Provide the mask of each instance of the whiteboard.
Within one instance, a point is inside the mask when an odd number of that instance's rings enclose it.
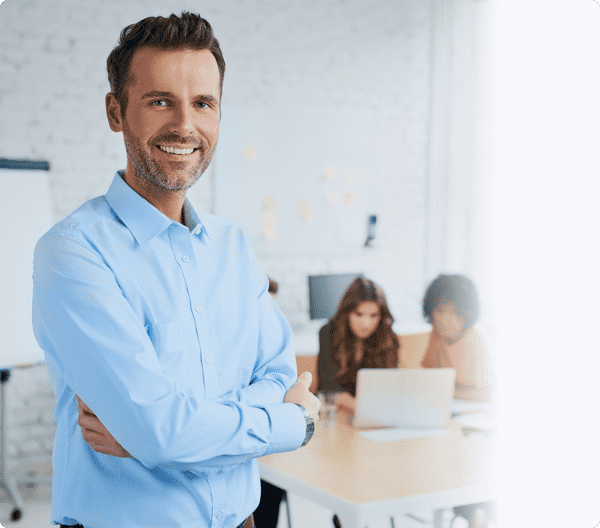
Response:
[[[48,171],[44,170],[14,169],[0,168],[0,195],[2,199],[2,206],[0,214],[0,246],[2,253],[0,263],[0,369],[36,364],[44,361],[44,354],[38,346],[33,333],[31,317],[33,254],[36,242],[52,225],[52,212],[49,187]]]
[[[366,241],[369,215],[377,214],[375,201],[378,164],[379,132],[378,121],[375,115],[288,107],[259,108],[224,105],[216,154],[215,211],[218,216],[239,225],[243,230],[256,253],[301,253],[362,247]]]

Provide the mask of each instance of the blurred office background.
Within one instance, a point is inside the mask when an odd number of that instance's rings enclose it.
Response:
[[[107,127],[103,99],[109,88],[106,76],[106,57],[116,44],[121,28],[146,16],[189,10],[198,12],[212,23],[227,62],[223,96],[223,133],[228,120],[242,130],[238,138],[223,138],[214,162],[189,195],[197,209],[225,215],[228,200],[242,201],[241,223],[264,222],[265,214],[275,222],[276,235],[262,233],[250,239],[267,274],[279,283],[277,302],[298,335],[314,335],[323,321],[309,320],[308,275],[361,273],[381,284],[388,298],[398,333],[424,327],[420,304],[426,285],[440,272],[468,274],[477,283],[482,298],[483,320],[493,328],[494,313],[489,213],[493,206],[487,184],[492,165],[489,143],[492,0],[170,0],[166,2],[105,0],[5,0],[0,6],[0,158],[43,160],[51,163],[49,176],[54,220],[59,221],[86,200],[105,192],[116,170],[126,166],[122,138]],[[43,366],[13,370],[6,388],[9,469],[25,457],[36,456],[49,463],[52,445],[54,397]],[[260,191],[246,200],[235,185],[248,185],[246,174]],[[262,145],[270,136],[284,146],[278,155]],[[370,216],[376,215],[375,238],[365,247]],[[330,133],[325,141],[317,141],[321,132],[317,123]],[[300,169],[290,161],[299,156],[305,161]],[[303,217],[301,203],[310,212]]]
[[[594,526],[598,523],[597,387],[598,253],[597,248],[600,108],[597,60],[600,10],[597,0],[506,0],[498,3],[502,34],[498,75],[489,69],[490,15],[493,0],[227,0],[149,2],[105,0],[5,0],[0,6],[0,157],[49,161],[54,220],[58,221],[84,201],[105,192],[115,171],[125,165],[122,139],[109,130],[104,116],[104,96],[108,89],[104,62],[124,26],[148,15],[189,9],[200,12],[214,25],[227,61],[223,105],[247,115],[259,107],[271,124],[291,109],[303,108],[336,124],[353,115],[377,132],[376,150],[364,153],[372,172],[356,174],[355,183],[369,188],[354,204],[365,208],[357,223],[367,236],[367,215],[377,215],[377,229],[373,247],[365,248],[330,223],[327,235],[336,237],[336,248],[297,252],[260,247],[259,258],[268,274],[280,284],[277,301],[298,334],[314,332],[308,313],[308,275],[361,272],[379,282],[388,295],[399,330],[423,323],[418,306],[425,284],[441,271],[466,273],[476,280],[482,295],[485,320],[494,322],[494,291],[499,290],[502,358],[511,368],[502,369],[501,429],[513,434],[502,434],[502,518],[510,519],[509,526]],[[48,468],[53,432],[53,396],[43,366],[13,370],[7,388],[9,469],[27,456],[38,455]],[[294,192],[312,207],[312,222],[282,225],[288,175],[281,174],[276,188],[264,189],[264,198],[277,197],[278,245],[287,229],[313,228],[328,211],[326,200],[317,204]],[[218,212],[219,166],[215,164],[190,194],[198,209]],[[309,175],[323,197],[332,189],[341,194],[351,188],[344,176],[350,168],[335,160],[336,180],[327,180],[322,162]],[[496,143],[489,123],[489,99],[498,99],[501,140]],[[490,195],[500,193],[502,213],[486,225],[485,212],[496,210]],[[493,252],[502,264],[502,289],[492,279],[496,263]],[[263,151],[249,142],[258,165]],[[502,175],[489,187],[487,175],[495,171]],[[504,226],[497,246],[494,234],[500,220]],[[262,201],[254,214],[260,218],[264,210]],[[344,216],[341,200],[332,205]],[[264,173],[266,181],[273,182],[277,175]],[[304,137],[294,128],[295,140]]]
[[[219,145],[215,161],[189,195],[197,209],[221,214],[219,191],[243,202],[247,198],[234,187],[247,169],[260,193],[244,212],[246,220],[263,217],[265,200],[274,199],[277,237],[251,239],[266,273],[279,283],[277,302],[297,333],[313,333],[324,321],[310,322],[308,304],[308,275],[362,273],[380,284],[387,294],[398,331],[424,326],[420,304],[427,283],[441,272],[464,273],[474,278],[483,294],[485,319],[493,316],[487,294],[489,281],[482,251],[486,217],[486,160],[479,157],[486,134],[486,93],[481,82],[489,67],[489,22],[492,0],[457,0],[265,1],[257,0],[140,2],[44,1],[6,0],[0,7],[0,68],[0,157],[48,161],[54,221],[62,219],[84,201],[105,192],[116,170],[126,166],[122,137],[109,131],[103,101],[108,90],[106,59],[122,28],[148,15],[194,10],[208,19],[220,41],[227,64],[223,95],[223,134],[230,116],[248,116],[242,137]],[[38,451],[51,453],[52,394],[42,367],[13,372],[13,382],[7,385],[10,420],[23,426],[9,426],[9,454],[12,458]],[[278,156],[259,145],[288,115],[296,116],[272,136],[285,146]],[[323,142],[314,150],[309,138],[318,134],[314,122],[330,128],[331,159]],[[306,199],[314,215],[306,222],[297,208],[297,200]],[[365,248],[370,215],[377,215],[375,239]],[[312,149],[299,155],[307,161],[300,171],[289,160],[298,155],[298,148]],[[237,175],[219,170],[238,154]],[[314,243],[295,244],[305,230],[314,230]],[[258,131],[252,115],[263,116]]]

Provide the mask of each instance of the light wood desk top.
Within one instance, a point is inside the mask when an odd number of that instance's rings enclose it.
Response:
[[[370,519],[429,509],[437,510],[457,505],[494,499],[494,481],[495,438],[478,434],[465,436],[460,425],[452,420],[448,426],[449,434],[401,441],[379,442],[362,437],[358,429],[352,428],[347,413],[339,412],[337,423],[331,426],[318,425],[314,437],[308,445],[293,452],[271,455],[258,459],[262,478],[293,493],[297,493],[330,508],[338,514],[344,528],[364,528]]]

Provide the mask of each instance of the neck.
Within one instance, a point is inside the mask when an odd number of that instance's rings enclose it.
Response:
[[[138,176],[134,171],[128,168],[123,175],[124,181],[136,192],[169,218],[179,223],[183,223],[183,206],[186,194],[186,190],[171,190],[159,188]]]
[[[453,345],[461,340],[464,336],[466,332],[466,330],[464,331],[458,336],[447,337],[443,336],[434,328],[434,333],[438,339],[444,343],[445,345],[449,346]]]
[[[364,353],[364,340],[359,338],[356,339],[354,350],[354,362],[359,364],[362,360]]]

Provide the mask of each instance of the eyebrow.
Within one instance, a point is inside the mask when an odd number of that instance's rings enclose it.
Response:
[[[151,91],[144,94],[141,98],[142,100],[152,98],[159,97],[163,97],[174,98],[174,96],[171,92],[159,91]],[[194,98],[196,100],[206,102],[211,102],[217,104],[218,102],[217,98],[209,94],[199,95]]]

